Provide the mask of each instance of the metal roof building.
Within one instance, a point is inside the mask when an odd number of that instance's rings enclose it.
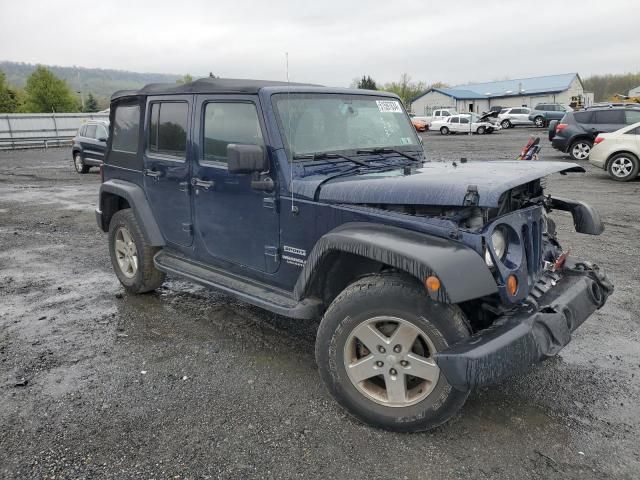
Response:
[[[411,108],[414,113],[421,115],[430,115],[434,108],[451,108],[462,112],[472,111],[478,113],[489,110],[491,106],[513,107],[522,106],[533,107],[539,103],[560,103],[568,105],[588,105],[593,102],[593,95],[584,91],[582,81],[577,73],[565,74],[461,85],[448,88],[432,88],[412,100]]]

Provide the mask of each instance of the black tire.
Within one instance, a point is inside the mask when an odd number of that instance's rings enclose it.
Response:
[[[129,293],[138,294],[153,291],[161,285],[165,278],[165,274],[156,268],[153,261],[153,257],[161,248],[148,245],[132,209],[123,209],[115,213],[110,221],[108,238],[111,261],[114,270],[120,282]],[[118,262],[116,254],[116,237],[120,229],[125,229],[132,239],[135,246],[137,258],[137,267],[135,273],[130,277],[125,273]]]
[[[512,128],[513,125],[511,123],[508,119],[506,119],[501,122],[501,127],[504,129]]]
[[[607,164],[607,172],[611,178],[617,181],[624,182],[632,180],[636,178],[640,170],[640,161],[638,157],[630,153],[618,153],[610,158]]]
[[[440,128],[440,133],[443,135],[447,135],[451,132],[450,131],[447,126],[444,126]]]
[[[570,157],[574,160],[588,160],[593,143],[592,141],[584,138],[576,140],[570,145],[569,152]]]
[[[481,126],[477,128],[476,133],[480,135],[484,134],[486,130],[484,126]]]
[[[81,152],[77,151],[76,150],[73,154],[73,159],[74,169],[75,169],[77,173],[84,174],[88,173],[90,169],[90,166],[87,166],[84,162]]]
[[[534,119],[534,125],[538,128],[544,128],[546,123],[544,117],[540,116],[536,116]]]
[[[428,430],[443,424],[461,409],[469,393],[453,389],[441,373],[427,395],[416,403],[406,406],[386,406],[372,400],[359,391],[349,378],[345,364],[345,346],[353,330],[369,319],[387,315],[401,319],[420,329],[430,338],[436,351],[444,350],[449,346],[468,337],[469,333],[462,311],[456,306],[432,302],[423,286],[412,277],[395,274],[367,276],[350,285],[333,301],[321,321],[316,340],[316,358],[321,377],[330,393],[347,412],[367,424],[388,430],[407,432]]]

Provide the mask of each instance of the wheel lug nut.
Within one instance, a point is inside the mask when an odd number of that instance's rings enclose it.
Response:
[[[393,350],[394,350],[395,353],[400,353],[402,348],[401,347],[400,345],[395,345]]]
[[[377,361],[376,364],[377,367],[383,367],[383,365],[384,365],[382,361]]]
[[[409,362],[405,360],[403,360],[400,362],[401,366],[406,367],[409,365]]]
[[[386,351],[384,347],[382,346],[378,346],[378,351],[383,354],[387,352]]]
[[[390,374],[393,376],[397,375],[397,371],[396,370],[392,368],[391,370],[390,368]]]

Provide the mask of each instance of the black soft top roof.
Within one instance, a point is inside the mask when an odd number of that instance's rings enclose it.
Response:
[[[202,78],[189,83],[181,84],[161,83],[149,84],[138,90],[123,90],[115,92],[111,98],[112,101],[123,97],[174,94],[215,93],[235,93],[256,94],[262,87],[277,86],[309,86],[318,87],[318,85],[278,81],[243,79],[215,78]]]

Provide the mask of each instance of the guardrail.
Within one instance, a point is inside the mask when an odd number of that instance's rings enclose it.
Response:
[[[12,114],[0,114],[0,149],[39,148],[53,146],[69,145],[79,127],[89,119],[95,119],[108,120],[108,113],[81,113],[37,114],[32,113],[26,114],[10,113]]]

